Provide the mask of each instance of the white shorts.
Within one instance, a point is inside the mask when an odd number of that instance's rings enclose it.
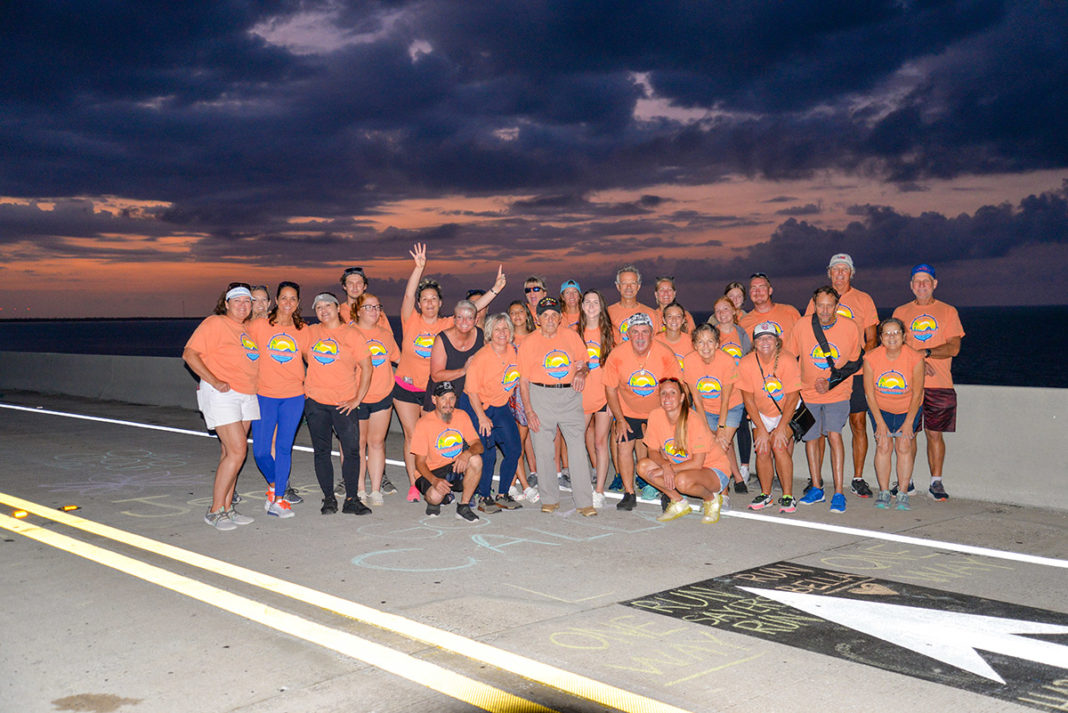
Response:
[[[198,407],[204,417],[207,427],[212,430],[220,426],[238,422],[259,420],[260,416],[259,405],[256,395],[245,394],[232,390],[225,392],[221,392],[202,379],[197,391],[197,399]]]
[[[760,412],[760,418],[769,434],[779,425],[782,419],[782,415],[778,415],[770,417]]]

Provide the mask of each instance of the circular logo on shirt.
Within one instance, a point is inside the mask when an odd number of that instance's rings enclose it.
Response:
[[[629,341],[628,333],[629,329],[629,322],[625,319],[619,326],[619,330],[621,338],[621,342],[625,342]]]
[[[367,346],[370,353],[372,366],[376,368],[385,363],[388,357],[388,351],[384,345],[378,340],[372,339],[367,341]]]
[[[435,339],[435,335],[426,333],[416,336],[413,340],[414,350],[417,355],[422,358],[429,358],[431,354],[432,349]]]
[[[732,343],[723,345],[722,350],[736,360],[736,363],[743,355],[740,346]]]
[[[587,351],[587,364],[589,369],[592,370],[600,367],[600,359],[601,351],[599,342],[593,341],[586,341]]]
[[[840,355],[840,351],[835,344],[828,342],[828,346],[829,354],[824,352],[818,344],[814,346],[810,354],[810,358],[813,365],[817,368],[825,370],[829,369],[826,358],[828,355],[833,361],[837,361]]]
[[[285,333],[281,333],[273,336],[269,341],[267,347],[271,358],[281,364],[287,363],[295,357],[298,351],[296,343]]]
[[[559,350],[552,350],[546,354],[543,364],[545,370],[549,376],[558,379],[564,378],[569,372],[571,363],[567,353]]]
[[[246,357],[251,361],[256,361],[259,357],[258,349],[256,344],[247,333],[243,332],[240,337],[241,344],[245,351]]]
[[[712,376],[706,376],[699,379],[696,383],[696,389],[698,394],[705,399],[718,399],[721,394],[722,387],[720,381],[716,378]]]
[[[687,460],[688,454],[683,450],[676,447],[675,438],[669,438],[663,445],[662,450],[666,458],[677,464]]]
[[[651,395],[657,389],[657,381],[655,375],[646,370],[642,369],[632,373],[629,378],[627,383],[630,388],[636,395],[644,397]]]
[[[845,318],[852,319],[855,317],[854,312],[847,306],[839,302],[836,312],[837,315]]]
[[[779,402],[783,399],[784,394],[781,381],[771,374],[765,378],[764,389],[768,396],[775,402]]]
[[[909,327],[912,334],[915,339],[922,343],[926,342],[932,338],[938,329],[938,324],[936,319],[932,316],[928,314],[923,314],[913,319]]]
[[[880,375],[876,381],[875,385],[876,391],[882,394],[890,396],[902,395],[907,391],[907,383],[905,377],[899,372],[895,370],[888,370]]]
[[[510,364],[505,368],[502,380],[502,386],[506,392],[511,393],[516,386],[520,376],[519,371],[516,365]]]
[[[437,450],[441,455],[450,460],[459,455],[462,451],[464,443],[463,438],[460,432],[454,429],[447,429],[439,433],[435,445]]]
[[[318,340],[311,348],[311,352],[314,359],[321,364],[326,365],[331,364],[338,359],[338,344],[334,339],[329,338]]]

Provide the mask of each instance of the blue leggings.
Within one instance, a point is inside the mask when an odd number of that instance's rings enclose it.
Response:
[[[516,419],[506,403],[500,407],[488,406],[484,409],[493,426],[490,436],[480,436],[484,449],[482,456],[482,475],[476,492],[478,496],[490,497],[492,490],[492,478],[496,462],[496,450],[499,445],[503,453],[498,490],[500,494],[507,494],[515,475],[521,453],[521,444]],[[474,418],[474,423],[477,429],[478,421]]]
[[[253,439],[253,456],[268,485],[274,485],[276,497],[283,496],[288,486],[292,460],[292,450],[296,434],[304,409],[304,395],[281,399],[257,395],[260,409],[260,419],[251,422],[251,431]],[[275,457],[271,455],[273,437],[275,442]]]

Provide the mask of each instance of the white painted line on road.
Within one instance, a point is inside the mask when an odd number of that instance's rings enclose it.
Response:
[[[32,523],[0,515],[0,527],[34,540],[192,598],[283,633],[318,645],[345,655],[458,700],[494,713],[509,713],[515,711],[552,713],[552,709],[391,648],[312,621],[173,572],[49,530]]]

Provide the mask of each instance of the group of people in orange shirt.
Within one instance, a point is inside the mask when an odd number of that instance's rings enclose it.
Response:
[[[272,517],[292,517],[301,497],[289,484],[292,445],[302,418],[308,423],[324,515],[338,512],[331,449],[335,435],[340,443],[344,513],[364,515],[396,489],[385,475],[385,440],[394,409],[402,426],[409,501],[424,500],[429,517],[455,499],[456,517],[463,520],[539,502],[543,513],[560,508],[562,482],[580,515],[593,517],[606,506],[606,491],[621,490],[616,509],[632,510],[639,499],[660,498],[663,522],[691,513],[687,495],[702,500],[702,522],[716,523],[730,489],[747,494],[751,451],[760,488],[749,509],[773,507],[772,484],[778,478],[780,513],[826,501],[821,466],[829,443],[832,479],[831,512],[845,511],[844,426],[851,425],[853,461],[852,493],[885,508],[908,509],[917,432],[925,427],[933,498],[947,499],[941,480],[945,449],[941,434],[955,429],[956,402],[949,368],[964,334],[955,309],[934,299],[935,269],[923,263],[911,271],[912,300],[880,322],[871,296],[853,287],[855,268],[849,254],[834,255],[828,266],[829,283],[815,290],[804,317],[792,306],[774,302],[772,282],[764,272],[728,285],[703,324],[678,302],[673,277],[656,278],[654,307],[640,303],[641,271],[631,264],[616,271],[619,300],[609,306],[603,295],[567,279],[556,296],[539,276],[524,281],[524,296],[501,313],[486,313],[507,282],[501,267],[488,290],[473,290],[444,317],[440,284],[425,278],[426,245],[416,245],[401,307],[402,341],[398,344],[361,267],[342,273],[345,301],[326,291],[312,300],[317,324],[305,324],[299,313],[300,287],[288,281],[278,285],[273,309],[265,287],[232,282],[187,344],[182,357],[199,378],[198,403],[208,427],[219,435],[221,451],[207,524],[226,531],[253,520],[234,509],[236,478],[245,459],[250,427],[254,458],[268,485],[264,507]],[[804,441],[810,478],[800,498],[793,495],[794,440]],[[863,478],[871,418],[878,489],[874,495]],[[892,457],[897,454],[896,483],[890,484]],[[497,495],[491,492],[501,450]],[[743,312],[747,289],[753,308]],[[612,463],[618,475],[608,483]]]

